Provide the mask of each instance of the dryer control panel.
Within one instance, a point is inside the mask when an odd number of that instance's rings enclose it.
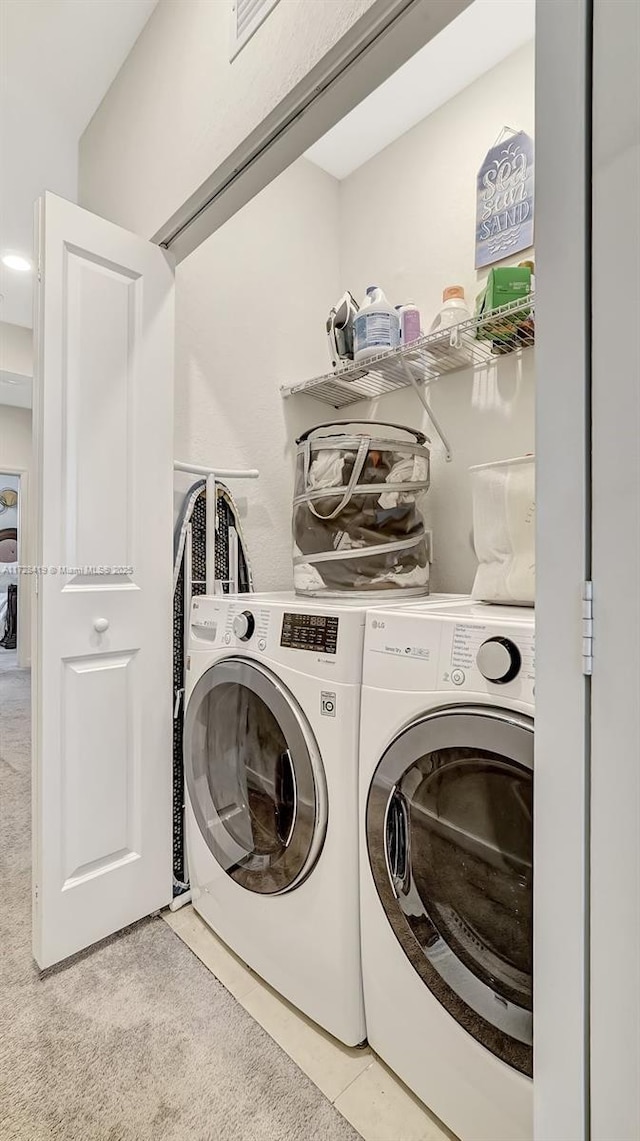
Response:
[[[535,636],[533,611],[517,610],[512,614],[507,608],[465,603],[442,612],[380,611],[369,614],[366,633],[363,678],[364,685],[390,690],[436,692],[440,691],[502,694],[533,704],[535,679]]]
[[[532,697],[535,678],[535,642],[533,626],[502,624],[460,622],[456,623],[447,623],[443,631],[439,668],[438,688],[483,688],[481,681],[486,683],[489,691],[508,688],[513,684]]]

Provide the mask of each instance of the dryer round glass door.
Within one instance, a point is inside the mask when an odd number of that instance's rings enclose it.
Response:
[[[184,753],[185,774],[190,803],[202,835],[221,868],[245,889],[264,894],[282,893],[298,885],[312,868],[322,848],[326,827],[326,789],[320,757],[311,731],[292,696],[272,673],[249,660],[228,658],[213,665],[197,682],[187,706]]]
[[[464,1028],[501,1059],[524,1073],[532,1074],[532,1036],[533,721],[521,715],[487,707],[459,706],[436,710],[414,723],[395,739],[378,764],[368,796],[366,828],[369,859],[378,894],[397,939],[411,963],[436,998]]]

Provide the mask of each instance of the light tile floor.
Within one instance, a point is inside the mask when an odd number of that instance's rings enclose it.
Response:
[[[174,931],[336,1107],[366,1141],[456,1141],[452,1136],[377,1057],[370,1049],[351,1049],[343,1045],[320,1028],[282,998],[226,947],[194,911],[190,904],[175,912],[164,911],[164,918]]]

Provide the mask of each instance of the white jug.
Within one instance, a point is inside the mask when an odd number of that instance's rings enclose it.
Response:
[[[471,319],[471,314],[466,304],[464,290],[462,286],[449,286],[443,292],[443,306],[434,319],[430,332],[434,332],[440,329],[445,330],[457,324]]]

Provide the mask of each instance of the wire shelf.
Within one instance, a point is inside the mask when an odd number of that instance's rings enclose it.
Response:
[[[500,358],[533,346],[535,295],[530,295],[448,329],[423,336],[407,345],[380,354],[367,360],[366,365],[355,363],[308,380],[281,387],[282,397],[287,398],[299,393],[305,393],[337,409],[362,400],[373,399],[392,391],[410,386],[413,380],[427,385],[443,376],[468,368],[486,367]]]

